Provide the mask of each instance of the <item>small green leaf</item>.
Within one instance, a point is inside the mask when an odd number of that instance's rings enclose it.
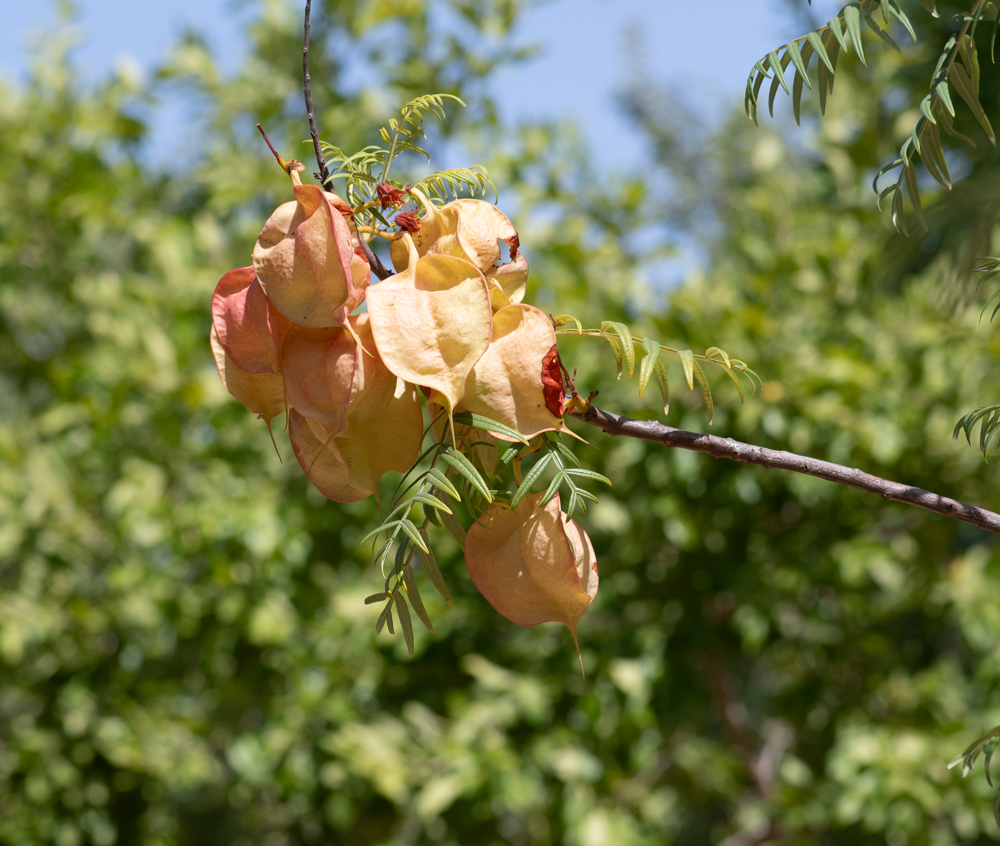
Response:
[[[677,353],[681,361],[686,381],[690,390],[694,391],[694,362],[692,350],[682,350]]]
[[[712,424],[714,416],[714,406],[711,391],[703,370],[697,361],[692,361],[694,374],[702,390],[703,395],[708,411],[708,417],[709,425]]]
[[[803,80],[807,88],[811,89],[811,82],[808,75],[806,67],[807,57],[805,61],[798,45],[794,41],[785,46],[786,53],[789,55],[797,73]]]
[[[372,595],[365,598],[364,603],[366,605],[372,604],[376,602],[380,602],[386,599],[388,595],[384,592],[383,592]]]
[[[583,468],[568,468],[564,471],[567,476],[574,478],[582,478],[603,483],[609,486],[613,485],[611,480],[607,477],[594,471]]]
[[[813,31],[807,34],[806,39],[812,47],[817,56],[819,61],[826,66],[831,73],[835,73],[835,69],[828,55],[822,38],[818,32]]]
[[[840,48],[843,52],[847,52],[849,48],[845,39],[839,16],[829,19],[827,26],[829,31],[833,36],[837,42]]]
[[[580,461],[572,450],[560,441],[556,440],[554,444],[555,448],[560,454],[571,466],[580,467],[581,465]]]
[[[450,465],[468,481],[488,502],[492,502],[492,495],[485,481],[478,471],[465,455],[450,447],[441,455],[441,459]]]
[[[528,444],[528,440],[517,431],[503,424],[484,416],[468,412],[454,413],[453,421],[495,434],[514,439],[524,444]]]
[[[852,2],[845,7],[841,13],[843,16],[849,38],[862,64],[867,64],[864,54],[862,42],[860,5],[856,2]]]
[[[768,56],[770,67],[786,94],[790,93],[787,83],[784,76],[782,63],[780,62],[776,51],[772,51]],[[787,54],[786,56],[786,67],[787,65]]]
[[[393,633],[392,613],[391,614],[392,604],[391,599],[386,605],[377,620],[375,628],[376,635],[380,634],[384,626],[388,625],[388,629],[390,633]]]
[[[616,378],[620,380],[623,368],[623,358],[622,349],[619,341],[617,338],[607,335],[603,335],[610,345],[616,360],[617,373]]]
[[[565,522],[569,522],[573,517],[574,513],[579,509],[584,513],[586,513],[586,508],[580,501],[577,491],[575,489],[571,491],[567,507]]]
[[[441,521],[446,530],[450,533],[460,547],[464,548],[465,536],[465,531],[460,522],[457,515],[440,513]]]
[[[413,569],[408,563],[403,572],[403,578],[407,596],[414,611],[423,624],[432,634],[436,633],[431,622],[421,598]]]
[[[431,509],[443,511],[448,513],[452,513],[451,509],[441,500],[429,493],[419,492],[412,497],[412,501],[428,506]]]
[[[666,367],[662,359],[657,358],[654,365],[654,374],[663,399],[664,416],[668,415],[669,409],[669,387]]]
[[[659,358],[660,344],[656,341],[645,337],[643,344],[647,352],[643,358],[640,366],[639,389],[639,397],[643,397],[654,369],[655,363]]]
[[[395,528],[401,524],[403,520],[394,520],[383,524],[369,532],[360,542],[358,546],[362,546],[370,539],[376,537],[379,533],[387,532],[391,529]]]
[[[435,557],[432,551],[428,550],[426,553],[418,548],[417,553],[418,559],[429,580],[442,597],[443,597],[449,606],[453,605],[452,599],[436,561]],[[464,539],[460,545],[464,547]]]
[[[553,318],[553,325],[558,328],[568,325],[569,323],[573,323],[576,325],[578,334],[582,334],[583,330],[581,322],[576,318],[568,314],[562,314]]]
[[[996,143],[995,136],[989,121],[980,103],[972,81],[961,64],[956,63],[952,68],[949,78],[959,94],[969,107],[992,143]]]
[[[416,546],[424,551],[428,551],[426,544],[414,523],[407,519],[399,520],[400,528],[413,542]]]
[[[448,495],[456,501],[461,502],[461,495],[457,489],[442,471],[438,468],[430,468],[426,474],[427,478],[431,479],[435,487]]]
[[[548,466],[552,459],[552,453],[547,453],[538,460],[524,477],[521,484],[518,488],[511,500],[511,507],[515,509],[525,495],[529,493],[530,489],[541,476]]]
[[[412,623],[406,601],[405,596],[400,596],[398,590],[394,595],[396,607],[404,637],[409,657],[412,659],[414,655],[414,639]]]
[[[540,506],[545,506],[553,497],[557,495],[561,486],[566,478],[565,473],[562,470],[554,475],[548,489],[540,502]]]
[[[607,332],[612,331],[620,338],[625,362],[627,363],[630,378],[634,375],[635,357],[634,343],[630,331],[626,325],[620,322],[608,321],[602,321],[601,332]]]

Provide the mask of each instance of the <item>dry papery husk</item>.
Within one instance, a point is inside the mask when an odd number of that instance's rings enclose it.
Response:
[[[220,378],[227,391],[242,403],[251,412],[265,419],[269,426],[272,419],[285,411],[285,395],[282,377],[272,372],[255,373],[247,372],[238,366],[220,341],[218,334],[213,324],[210,334],[210,342]]]
[[[322,417],[328,409],[334,410],[345,393],[348,398],[342,426],[331,416],[329,426],[295,406],[290,414],[290,436],[296,457],[311,482],[329,499],[342,502],[357,501],[377,492],[379,479],[387,472],[406,472],[419,455],[423,421],[419,398],[415,386],[398,379],[383,363],[374,344],[368,314],[352,316],[350,328],[366,350],[352,349],[353,374],[347,391],[341,381],[331,393],[329,404],[311,397]],[[343,336],[331,342],[335,350],[356,342],[346,327],[337,331]],[[332,368],[336,378],[343,378],[347,371],[347,356],[337,358],[345,366]],[[292,367],[286,365],[286,379]]]
[[[369,288],[367,301],[373,336],[379,353],[389,370],[404,381],[425,387],[430,391],[429,399],[442,405],[450,414],[464,395],[466,379],[489,345],[492,332],[492,312],[485,280],[481,272],[467,260],[445,255],[428,255],[420,258],[407,234],[402,240],[407,247],[409,260],[404,271]]]
[[[248,373],[280,373],[280,351],[284,337],[292,324],[269,303],[252,267],[237,268],[224,275],[217,285],[212,300],[213,326],[219,341],[235,364]]]
[[[253,251],[253,265],[268,300],[288,319],[302,326],[320,328],[346,323],[348,315],[363,301],[371,273],[355,263],[357,234],[331,199],[339,199],[314,185],[296,185],[294,189],[296,200],[279,206],[264,225]]]
[[[576,627],[596,595],[599,582],[595,555],[589,538],[575,520],[566,521],[557,495],[544,506],[540,505],[543,493],[526,495],[515,509],[495,503],[473,524],[466,535],[465,556],[468,570],[477,589],[497,611],[511,621],[522,626],[533,626],[548,622],[561,622],[570,629],[579,654]]]
[[[449,255],[469,260],[486,276],[493,311],[522,300],[525,293],[528,276],[528,262],[522,253],[517,253],[510,262],[500,265],[501,251],[498,241],[518,244],[518,234],[508,218],[495,206],[484,201],[469,198],[456,200],[439,208],[418,190],[414,189],[409,192],[418,199],[427,212],[420,220],[420,230],[412,235],[414,245],[419,256],[432,254]],[[408,260],[407,248],[397,240],[389,249],[395,267],[402,267]]]

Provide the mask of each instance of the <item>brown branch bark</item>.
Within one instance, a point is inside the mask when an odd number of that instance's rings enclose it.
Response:
[[[651,441],[670,447],[700,452],[719,458],[776,469],[781,469],[813,476],[875,494],[885,499],[910,505],[972,524],[991,532],[1000,533],[1000,514],[996,513],[918,488],[887,480],[856,469],[780,450],[774,450],[725,438],[677,429],[652,421],[638,421],[591,406],[586,413],[573,413],[574,418],[600,428],[608,434]]]
[[[328,187],[329,171],[321,147],[314,112],[311,90],[311,78],[309,70],[310,26],[311,0],[306,0],[304,18],[303,74],[304,78],[303,91],[314,152],[319,169],[318,177],[324,190]]]

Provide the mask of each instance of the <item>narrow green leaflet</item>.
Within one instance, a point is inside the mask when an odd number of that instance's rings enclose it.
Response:
[[[776,51],[772,51],[768,56],[770,67],[781,86],[785,90],[786,94],[790,93],[789,88],[785,79],[781,64]]]
[[[552,453],[547,453],[541,456],[526,475],[511,500],[511,507],[515,509],[525,495],[529,492],[534,483],[539,479],[552,460]]]
[[[429,551],[426,553],[418,549],[417,555],[423,569],[431,583],[439,593],[445,600],[449,606],[453,606],[453,601],[442,576],[433,553]]]
[[[601,331],[605,333],[613,332],[621,340],[621,349],[625,362],[628,366],[628,370],[630,378],[634,375],[635,358],[634,343],[630,331],[626,325],[620,322],[608,321],[603,321],[601,327]]]
[[[396,607],[404,637],[409,657],[413,659],[414,653],[414,639],[412,623],[407,605],[405,596],[400,596],[398,589],[394,596]]]
[[[827,52],[826,46],[824,45],[823,38],[818,32],[812,31],[806,35],[808,43],[812,46],[813,50],[817,55],[820,62],[827,67],[830,73],[835,73],[835,68]]]
[[[365,598],[364,604],[367,605],[383,601],[388,598],[386,592],[379,592],[381,593],[374,594]]]
[[[862,64],[867,64],[864,54],[862,42],[861,25],[861,12],[859,4],[856,1],[847,5],[842,11],[848,35],[857,55]]]
[[[410,538],[416,546],[426,552],[428,548],[425,542],[414,523],[407,519],[403,519],[399,521],[399,528]]]
[[[714,406],[711,391],[703,370],[697,361],[692,361],[693,367],[694,375],[700,386],[708,411],[709,426],[712,424],[714,415]]]
[[[553,318],[553,324],[557,329],[572,323],[576,325],[578,335],[583,333],[582,323],[576,318],[571,315],[566,314],[562,314]]]
[[[433,634],[436,634],[426,610],[419,592],[414,571],[411,565],[407,564],[403,572],[404,584],[407,596],[412,607],[417,616],[426,628]]]
[[[681,361],[686,381],[690,390],[694,390],[694,360],[692,350],[682,350],[677,353]]]
[[[432,509],[443,511],[448,513],[452,513],[451,509],[441,500],[429,493],[419,492],[413,496],[412,501],[427,506]]]
[[[393,634],[392,615],[391,611],[392,607],[392,600],[390,599],[378,618],[376,623],[375,630],[376,635],[380,634],[383,628],[388,624],[388,631]]]
[[[807,87],[811,90],[812,86],[806,68],[806,64],[801,53],[798,45],[794,41],[786,45],[785,49],[791,60],[799,77],[801,77]]]
[[[554,446],[564,460],[574,467],[580,467],[581,464],[578,458],[573,451],[560,441],[556,440]]]
[[[993,130],[980,102],[973,83],[962,64],[956,63],[952,68],[949,78],[956,90],[969,107],[994,146],[996,142]]]
[[[609,486],[613,485],[611,480],[605,476],[594,471],[582,468],[568,468],[563,471],[567,476],[577,478],[582,478],[601,482]]]
[[[460,547],[464,548],[465,538],[465,531],[458,519],[454,514],[446,514],[442,513],[440,516],[442,525],[452,536]]]
[[[563,471],[559,471],[554,476],[540,503],[541,507],[545,505],[558,493],[560,488],[566,479],[566,475]]]
[[[647,352],[643,358],[640,366],[639,389],[639,397],[643,397],[654,370],[656,362],[660,360],[659,357],[660,345],[657,341],[647,338],[643,338],[643,344]]]
[[[604,335],[605,340],[607,340],[611,347],[616,360],[617,371],[616,378],[620,380],[623,368],[623,355],[621,345],[618,339],[608,335]]]
[[[453,416],[454,421],[472,427],[516,440],[524,444],[528,443],[527,439],[517,431],[503,424],[484,416],[468,412],[460,412]]]
[[[427,471],[426,476],[433,481],[436,488],[450,496],[453,499],[460,502],[462,497],[457,489],[440,469],[436,468],[432,468]]]
[[[916,178],[916,168],[912,162],[904,166],[903,170],[903,174],[907,191],[917,217],[924,229],[928,229],[927,223],[923,213]]]
[[[663,399],[664,417],[669,413],[669,387],[665,364],[660,358],[657,358],[654,364],[654,374]]]
[[[460,452],[456,452],[453,448],[449,447],[445,452],[441,454],[441,459],[450,465],[470,483],[488,502],[492,502],[492,494],[485,481],[479,472],[466,456]]]

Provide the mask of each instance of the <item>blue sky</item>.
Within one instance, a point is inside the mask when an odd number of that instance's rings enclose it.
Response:
[[[528,12],[521,35],[542,45],[543,56],[498,78],[496,92],[502,112],[509,118],[574,116],[597,149],[616,149],[625,159],[642,156],[641,141],[618,112],[614,96],[639,62],[658,80],[680,84],[695,93],[708,113],[719,113],[727,104],[741,99],[747,73],[757,57],[794,36],[781,12],[781,0],[717,0],[711,4],[674,0],[548,0]],[[155,3],[126,0],[78,0],[75,4],[84,38],[77,55],[86,73],[98,76],[127,60],[145,69],[155,64],[188,26],[204,33],[224,67],[235,67],[240,58],[242,28],[250,16],[246,4],[235,0],[165,0]],[[28,44],[56,16],[57,0],[20,4],[16,15],[9,15],[0,31],[0,75],[14,79],[24,72]],[[842,5],[828,0],[813,0],[818,15],[826,19]],[[637,56],[630,33],[638,35],[641,48]]]

